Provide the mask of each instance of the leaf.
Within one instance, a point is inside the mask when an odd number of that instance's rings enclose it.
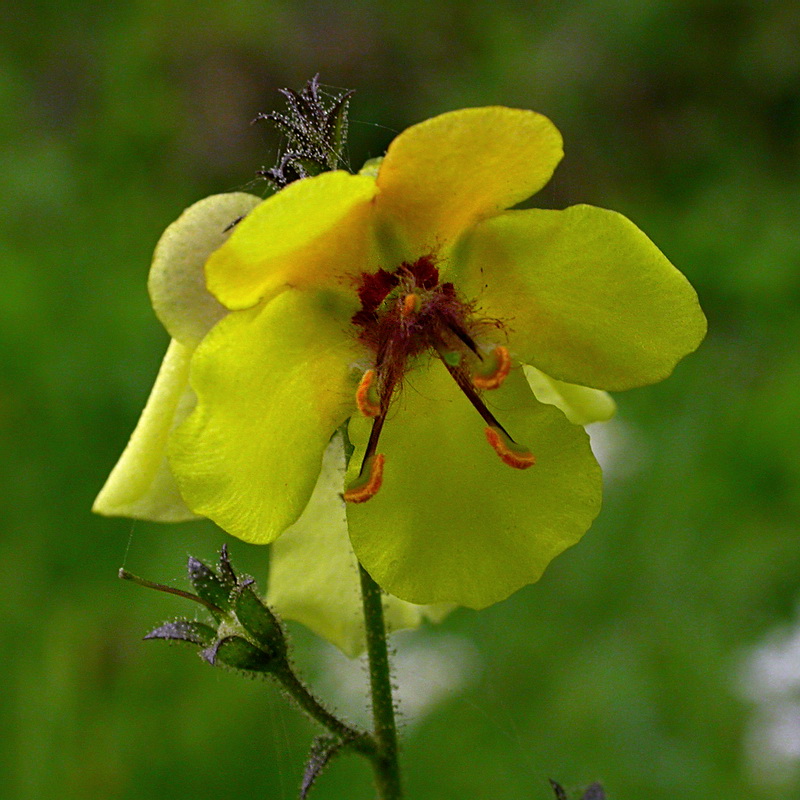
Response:
[[[306,800],[310,791],[316,780],[322,773],[335,755],[345,746],[345,742],[332,736],[323,735],[314,739],[305,768],[299,796],[300,800]]]
[[[206,647],[215,639],[216,631],[211,627],[199,622],[182,619],[164,623],[164,624],[148,633],[143,639],[162,639],[176,641],[182,641]]]

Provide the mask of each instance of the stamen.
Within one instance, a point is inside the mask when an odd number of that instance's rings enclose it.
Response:
[[[379,490],[382,484],[385,456],[377,452],[378,443],[383,426],[386,420],[387,411],[394,386],[394,382],[390,380],[383,383],[379,413],[374,417],[370,434],[365,450],[359,475],[347,488],[343,495],[344,501],[358,503],[364,502],[374,496]]]
[[[363,503],[375,496],[381,487],[382,483],[385,458],[383,454],[378,453],[365,459],[362,468],[362,474],[348,486],[343,495],[344,501],[354,503]]]
[[[491,361],[486,366],[492,371],[481,370],[474,372],[472,376],[472,382],[476,388],[483,390],[492,390],[500,387],[509,373],[511,365],[511,359],[508,349],[501,345],[499,345],[494,348]]]
[[[482,356],[476,343],[469,334],[458,325],[448,320],[447,326],[470,350],[482,360]]]
[[[516,443],[483,402],[470,381],[462,372],[448,364],[441,351],[439,351],[440,358],[459,387],[487,424],[485,431],[487,440],[506,464],[518,469],[525,469],[535,464],[535,457],[524,447]]]
[[[356,403],[360,412],[367,417],[377,417],[381,411],[380,403],[377,398],[375,389],[373,385],[376,373],[374,369],[368,369],[365,372],[359,384],[356,394]]]
[[[517,469],[527,469],[535,464],[535,457],[526,449],[514,442],[506,432],[494,426],[489,426],[484,430],[488,442],[497,453],[504,463]]]
[[[463,356],[461,352],[457,351],[450,351],[441,349],[437,352],[446,365],[453,367],[458,367],[461,363]]]
[[[419,306],[419,296],[413,293],[405,294],[401,308],[401,317],[406,318],[410,316],[418,310]]]
[[[451,365],[446,357],[446,352],[437,347],[437,353],[450,374],[466,397],[488,425],[502,431],[508,436],[507,432],[482,401],[471,381],[462,371]]]

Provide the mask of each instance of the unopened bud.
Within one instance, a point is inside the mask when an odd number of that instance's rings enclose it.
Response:
[[[278,619],[256,594],[251,584],[240,587],[233,595],[233,607],[239,622],[246,632],[254,638],[260,647],[278,657],[284,656],[286,652],[286,643],[284,634]]]
[[[188,560],[187,568],[190,581],[198,596],[225,612],[230,612],[231,608],[230,599],[230,594],[234,586],[230,585],[228,580],[222,578],[200,560],[190,556]]]
[[[220,664],[233,668],[253,672],[268,673],[279,663],[272,655],[263,651],[247,640],[238,636],[228,636],[218,640],[200,653],[201,657],[213,666]]]

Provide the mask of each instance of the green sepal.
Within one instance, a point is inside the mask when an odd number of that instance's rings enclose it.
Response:
[[[277,657],[283,657],[286,653],[286,643],[283,631],[278,619],[256,594],[252,582],[237,588],[232,597],[233,608],[240,624],[256,641],[265,650]]]
[[[161,639],[173,641],[181,641],[205,647],[215,640],[216,632],[211,626],[193,620],[180,619],[165,623],[151,631],[144,638],[145,640],[156,639]]]
[[[237,586],[238,580],[229,558],[227,544],[223,544],[221,548],[220,553],[218,572],[220,579],[224,586],[229,587],[229,594]]]
[[[268,673],[272,671],[279,662],[271,655],[263,651],[242,637],[233,635],[219,639],[200,653],[201,657],[214,667],[221,664],[232,668],[252,672]]]
[[[231,611],[230,595],[233,587],[229,586],[228,578],[222,579],[212,569],[196,558],[190,556],[187,563],[187,567],[189,579],[198,596],[225,612]],[[219,622],[219,615],[212,612],[215,618]]]

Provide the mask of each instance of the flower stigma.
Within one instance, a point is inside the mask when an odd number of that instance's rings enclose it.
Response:
[[[514,440],[483,402],[479,392],[499,388],[511,370],[511,358],[507,347],[500,345],[487,346],[478,343],[489,329],[503,327],[498,320],[476,319],[473,306],[459,298],[452,282],[441,282],[432,256],[423,256],[413,263],[403,263],[393,272],[381,269],[374,273],[363,273],[357,293],[362,307],[352,318],[352,323],[359,329],[359,340],[374,353],[374,366],[365,371],[356,392],[356,405],[363,416],[373,418],[373,423],[358,477],[347,488],[343,496],[346,501],[356,503],[365,502],[377,493],[382,483],[385,457],[377,451],[379,439],[394,393],[401,385],[412,358],[431,351],[440,359],[455,382],[486,424],[485,434],[488,442],[504,463],[517,469],[526,469],[535,463],[534,455]]]

